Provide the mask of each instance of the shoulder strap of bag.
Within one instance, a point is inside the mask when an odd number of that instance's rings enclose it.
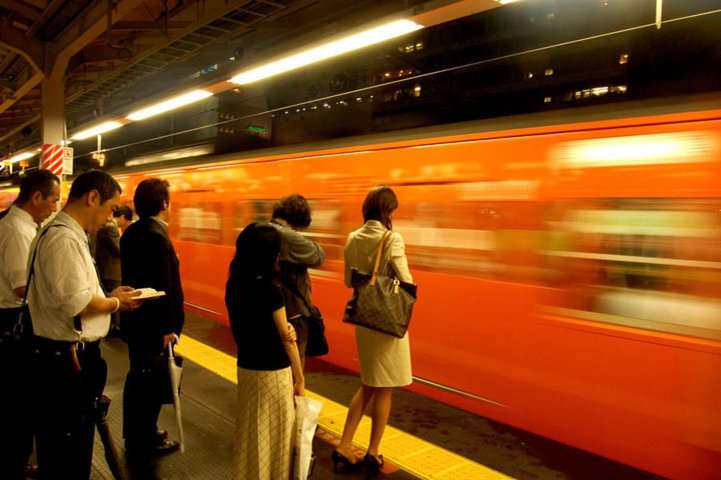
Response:
[[[391,230],[385,232],[381,240],[375,262],[371,280],[370,281],[370,285],[375,285],[377,276],[384,247],[388,238],[393,234]]]
[[[280,281],[281,285],[286,288],[298,298],[302,301],[308,311],[310,312],[312,311],[311,304],[310,306],[304,297],[299,291],[296,287],[292,286],[281,280]]]
[[[26,284],[25,292],[22,299],[21,310],[27,308],[27,299],[30,288],[30,284],[34,274],[34,265],[39,245],[41,240],[50,229],[54,227],[65,226],[60,224],[52,224],[47,227],[41,232],[37,242],[33,251],[30,267]],[[17,334],[21,334],[23,329],[22,320],[22,314],[19,314],[13,331]]]

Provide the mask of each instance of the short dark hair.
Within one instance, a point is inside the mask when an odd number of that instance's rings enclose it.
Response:
[[[55,184],[59,185],[60,181],[57,175],[46,169],[40,169],[31,172],[24,176],[20,185],[20,191],[16,201],[21,204],[29,201],[34,193],[40,191],[44,199],[50,195]]]
[[[113,213],[114,218],[124,217],[127,221],[131,221],[133,216],[133,212],[131,208],[127,206],[120,206],[120,207],[116,209]]]
[[[68,198],[69,201],[76,200],[95,189],[100,194],[101,204],[112,198],[117,194],[122,193],[122,188],[112,176],[105,172],[100,170],[94,169],[82,173],[73,181]]]
[[[371,220],[376,220],[380,222],[389,229],[392,229],[391,214],[398,208],[398,201],[396,195],[390,187],[386,186],[377,186],[372,188],[365,198],[362,208],[364,222]]]
[[[157,178],[150,178],[142,181],[137,187],[134,196],[134,203],[137,214],[141,218],[145,218],[155,216],[163,210],[163,202],[169,203],[170,199],[169,192],[169,183],[165,180]]]
[[[274,205],[273,210],[272,218],[279,218],[284,220],[294,227],[304,228],[309,226],[311,222],[310,207],[308,202],[302,195],[296,194],[292,194],[284,197]]]

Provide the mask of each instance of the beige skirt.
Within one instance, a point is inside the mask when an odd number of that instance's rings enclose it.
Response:
[[[289,480],[292,469],[292,436],[295,416],[292,375],[290,367],[284,369],[268,371],[249,370],[238,367],[236,434],[234,457],[234,480]]]
[[[412,383],[412,374],[408,332],[402,339],[356,325],[356,341],[360,364],[361,384],[372,387],[399,387],[408,385]]]

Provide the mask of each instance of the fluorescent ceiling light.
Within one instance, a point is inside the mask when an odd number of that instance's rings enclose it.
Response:
[[[212,93],[205,90],[195,90],[185,94],[175,97],[138,111],[132,113],[125,118],[136,121],[145,119],[183,106],[214,95]]]
[[[77,133],[71,137],[74,140],[81,140],[102,134],[103,133],[119,128],[123,126],[123,124],[115,121],[109,121],[90,128]]]
[[[247,84],[304,66],[308,65],[390,39],[423,28],[420,24],[407,20],[399,20],[325,44],[244,72],[230,79],[231,82],[239,84]]]
[[[29,152],[26,152],[15,155],[8,160],[11,163],[13,163],[34,157],[36,153]]]
[[[499,3],[503,5],[511,3],[518,1],[519,0],[495,0]]]

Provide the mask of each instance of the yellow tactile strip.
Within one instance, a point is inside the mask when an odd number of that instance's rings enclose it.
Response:
[[[385,458],[402,469],[421,479],[446,480],[512,480],[512,478],[440,447],[413,436],[389,425],[385,431],[382,448]],[[181,343],[177,346],[176,351],[183,356],[233,383],[237,383],[235,358],[187,336],[183,336]],[[340,436],[344,424],[347,407],[309,391],[305,391],[308,396],[323,402],[319,425],[326,430]],[[361,448],[366,448],[370,432],[370,417],[364,417],[355,436],[360,439],[354,443]]]

